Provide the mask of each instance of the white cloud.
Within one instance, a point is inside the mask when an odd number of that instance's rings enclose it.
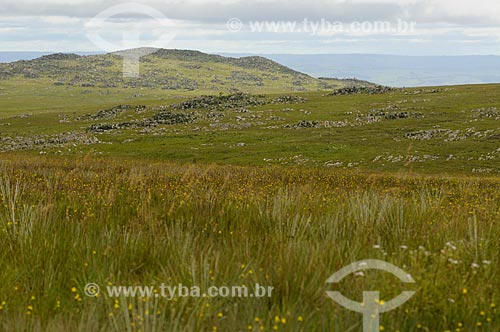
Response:
[[[117,40],[126,29],[136,29],[152,40],[167,30],[178,37],[168,46],[224,52],[261,52],[285,50],[295,53],[298,49],[316,52],[329,52],[349,49],[376,52],[382,49],[399,54],[403,50],[409,53],[424,51],[430,53],[463,52],[472,53],[498,53],[500,48],[500,2],[496,0],[325,0],[253,0],[143,0],[141,4],[149,5],[165,14],[170,20],[166,26],[159,26],[141,16],[123,21],[121,25],[114,21],[108,23],[105,30]],[[88,20],[110,6],[125,2],[114,0],[33,0],[0,0],[0,30],[1,50],[88,50],[96,49],[85,37]],[[394,21],[400,19],[417,21],[416,30],[390,33],[359,32],[331,33],[321,33],[315,36],[305,33],[282,34],[266,32],[258,33],[243,32],[234,34],[228,32],[224,23],[231,17],[239,17],[247,25],[249,21],[276,20],[295,20],[301,22],[305,17],[312,21],[322,19],[345,22],[387,20]],[[422,49],[414,50],[416,44]],[[461,45],[455,49],[452,45]]]
[[[65,16],[41,16],[37,18],[36,19],[41,23],[51,25],[71,25],[78,24],[82,22],[81,18]]]
[[[313,1],[293,0],[259,0],[255,1],[239,0],[189,0],[185,1],[171,0],[142,0],[141,4],[150,6],[161,11],[168,17],[177,19],[213,21],[222,20],[232,17],[239,17],[243,19],[295,19],[307,17],[312,19],[323,17],[329,19],[362,20],[371,19],[405,18],[426,21],[449,22],[473,22],[477,23],[492,22],[500,23],[500,3],[496,0],[483,0],[479,1],[465,0],[317,0]],[[3,0],[0,4],[0,16],[17,15],[59,16],[92,17],[110,6],[126,2],[114,0],[46,0],[42,2],[38,0]]]

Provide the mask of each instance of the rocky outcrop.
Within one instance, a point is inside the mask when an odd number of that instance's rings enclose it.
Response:
[[[346,87],[338,89],[327,95],[328,96],[350,95],[357,94],[382,94],[391,92],[395,89],[389,87],[377,85],[373,87],[353,86]]]

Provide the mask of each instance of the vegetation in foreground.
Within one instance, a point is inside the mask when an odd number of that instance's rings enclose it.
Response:
[[[389,300],[408,288],[391,275],[380,273],[351,276],[336,286],[325,284],[329,276],[343,266],[362,259],[377,258],[393,263],[410,273],[416,281],[416,295],[402,307],[381,316],[381,331],[496,331],[500,330],[499,297],[500,180],[492,179],[365,175],[341,170],[270,167],[251,167],[183,165],[168,163],[147,164],[86,158],[65,159],[33,157],[20,158],[4,154],[1,167],[0,241],[4,248],[0,253],[0,330],[9,331],[361,331],[361,315],[349,312],[329,299],[324,293],[333,288],[358,301],[364,289],[380,290],[384,300]],[[104,285],[158,285],[162,283],[192,285],[268,285],[276,287],[271,298],[176,298],[170,301],[156,298],[89,298],[84,295],[84,287],[89,281]]]

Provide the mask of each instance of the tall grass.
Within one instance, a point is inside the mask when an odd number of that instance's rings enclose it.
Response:
[[[416,281],[416,296],[402,307],[382,316],[381,323],[386,331],[495,331],[500,329],[500,318],[496,307],[500,295],[499,244],[500,181],[495,179],[370,176],[337,171],[271,168],[132,163],[85,159],[72,161],[61,159],[11,159],[4,162],[0,179],[0,241],[5,248],[0,253],[0,330],[15,331],[361,331],[361,316],[337,306],[324,293],[334,287],[325,283],[329,276],[342,267],[355,261],[370,258],[386,260],[406,270]],[[212,285],[269,285],[275,287],[272,298],[177,298],[171,301],[160,298],[89,298],[84,295],[84,285],[90,282],[105,285],[195,285],[206,288]],[[367,273],[347,279],[335,287],[349,297],[360,300],[363,290],[380,290],[383,298],[389,300],[408,288],[389,274]]]

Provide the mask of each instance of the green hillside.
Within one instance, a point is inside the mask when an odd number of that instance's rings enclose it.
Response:
[[[136,49],[101,55],[81,56],[74,54],[55,54],[44,56],[34,60],[0,64],[0,80],[7,80],[23,79],[31,82],[44,81],[60,86],[107,88],[111,89],[126,88],[142,88],[181,91],[233,92],[238,91],[312,91],[345,85],[342,80],[320,80],[288,68],[268,59],[256,56],[239,58],[231,58],[194,51],[187,50],[145,49]],[[150,54],[142,57],[140,66],[141,74],[139,78],[123,78],[123,54]]]

